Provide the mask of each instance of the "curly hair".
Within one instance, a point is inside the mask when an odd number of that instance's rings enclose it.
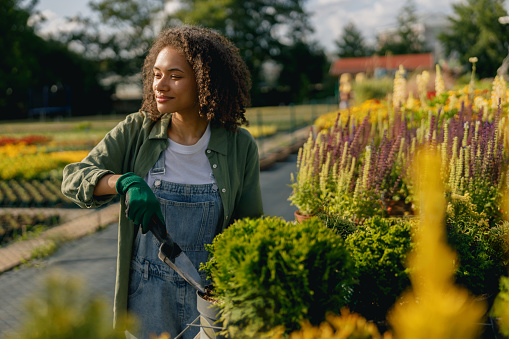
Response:
[[[246,107],[250,102],[250,93],[251,81],[250,74],[245,63],[242,59],[237,48],[225,37],[209,29],[193,26],[181,26],[163,30],[158,36],[145,59],[142,71],[143,85],[143,101],[140,111],[144,111],[154,121],[160,119],[163,114],[158,111],[153,90],[153,67],[160,51],[167,47],[173,48],[183,55],[192,67],[196,79],[198,92],[198,100],[200,107],[199,114],[212,123],[233,131],[239,126],[248,122],[245,116]]]

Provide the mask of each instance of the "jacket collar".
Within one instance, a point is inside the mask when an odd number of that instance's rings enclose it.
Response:
[[[227,156],[228,145],[227,144],[227,131],[221,126],[216,126],[215,124],[211,124],[211,137],[209,142],[208,149],[219,153]],[[165,114],[156,122],[149,135],[149,139],[168,139],[167,133],[168,127],[171,122],[171,118],[172,114]]]
[[[231,133],[224,129],[224,127],[215,125],[216,124],[211,124],[211,137],[209,142],[208,149],[224,155],[227,155],[228,146],[227,141],[227,133]]]
[[[168,137],[167,135],[168,127],[170,123],[171,119],[171,114],[165,114],[158,120],[155,123],[149,134],[149,139],[165,139],[165,141]]]

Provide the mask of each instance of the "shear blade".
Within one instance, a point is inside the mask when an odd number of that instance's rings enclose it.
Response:
[[[201,282],[201,279],[196,269],[190,260],[184,252],[182,252],[176,257],[172,260],[163,253],[160,248],[159,255],[158,253],[159,258],[178,273],[182,277],[195,288],[201,292],[205,294],[205,289]]]

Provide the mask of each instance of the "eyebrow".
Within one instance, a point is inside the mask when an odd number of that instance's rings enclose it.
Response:
[[[183,73],[185,72],[178,68],[171,68],[166,71],[178,71]],[[155,66],[153,68],[154,70],[158,70],[160,71],[161,69],[159,67]]]

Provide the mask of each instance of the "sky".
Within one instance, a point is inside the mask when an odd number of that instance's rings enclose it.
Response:
[[[335,51],[334,41],[339,38],[345,25],[351,21],[360,29],[363,35],[369,42],[373,42],[377,31],[396,26],[396,18],[401,8],[405,4],[405,0],[307,0],[305,7],[310,14],[310,22],[315,32],[311,38],[316,41],[330,53]],[[88,7],[89,0],[39,0],[37,9],[44,13],[48,20],[44,29],[51,31],[65,26],[65,17],[71,17],[79,13],[88,16],[91,12]],[[453,13],[452,4],[463,0],[415,0],[417,8],[417,14],[430,19],[442,14],[449,15]],[[509,10],[509,6],[507,2],[505,7]]]

